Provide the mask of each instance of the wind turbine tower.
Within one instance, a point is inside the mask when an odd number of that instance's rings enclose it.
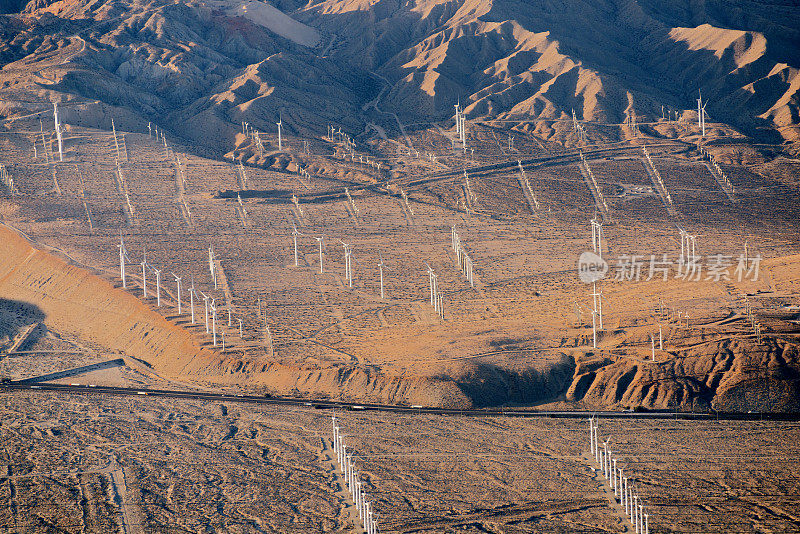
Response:
[[[177,303],[178,313],[180,316],[181,312],[181,282],[182,278],[178,276],[171,272],[172,275],[175,279],[177,286]]]
[[[146,259],[146,255],[145,255],[142,262],[141,263],[142,270],[143,292],[143,298],[147,299],[147,292],[146,271],[147,263]]]
[[[323,253],[324,239],[324,235],[320,237],[315,237],[319,245],[319,256],[320,270],[320,274],[324,273],[323,272]]]
[[[380,261],[379,265],[380,277],[380,285],[381,299],[385,299],[384,288],[384,282],[383,269],[384,265],[382,257],[382,254],[379,253]]]
[[[592,239],[593,251],[602,257],[602,251],[603,225],[596,217],[591,220],[592,230]]]
[[[276,123],[278,128],[278,145],[279,151],[282,151],[282,134],[281,130],[282,128],[282,114],[279,114],[279,121]]]
[[[206,335],[210,332],[208,320],[209,305],[208,301],[209,297],[201,291],[200,290],[200,294],[202,297],[204,302],[205,308],[205,323]]]
[[[460,102],[455,105],[454,104],[455,110],[456,132],[460,139],[461,133],[461,124],[460,106]]]
[[[54,103],[54,112],[55,130],[57,137],[59,153],[59,160],[63,162],[62,139],[61,126],[57,107],[57,103]]]
[[[154,274],[155,272],[156,278],[156,291],[157,303],[157,307],[160,307],[160,275],[162,271],[158,269],[153,269]]]
[[[301,235],[298,231],[295,225],[293,223],[293,229],[294,251],[294,261],[296,268],[298,265],[298,256],[297,239],[298,235]]]
[[[706,119],[706,114],[705,110],[707,103],[708,102],[704,103],[701,109],[701,115],[702,113],[701,122],[701,126],[702,136],[705,137],[706,133],[706,125],[705,127]]]
[[[118,246],[119,250],[120,268],[120,275],[122,282],[123,289],[126,289],[126,266],[127,252],[124,245],[124,242],[120,232],[120,243]]]
[[[705,105],[702,101],[702,95],[699,91],[699,98],[697,99],[698,109],[698,126],[701,132],[701,136],[705,138],[705,108],[707,101]]]
[[[214,285],[214,289],[216,290],[218,289],[217,276],[215,261],[215,257],[213,249],[213,246],[209,246],[209,267],[211,276],[213,280]]]
[[[196,293],[193,280],[193,274],[191,280],[191,286],[189,291],[190,295],[191,318],[192,324],[196,324],[195,323],[194,300]]]
[[[212,298],[210,307],[212,314],[212,336],[213,346],[215,347],[217,346],[216,335],[216,319],[217,309],[215,304],[215,300],[216,299]]]

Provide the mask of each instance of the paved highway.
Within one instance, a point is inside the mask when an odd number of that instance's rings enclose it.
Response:
[[[12,382],[0,384],[0,392],[11,393],[18,391],[41,390],[65,393],[98,395],[147,396],[170,398],[180,398],[221,402],[231,402],[310,407],[318,409],[333,409],[357,411],[365,410],[386,412],[443,415],[456,415],[474,417],[494,417],[498,416],[521,417],[575,418],[587,418],[592,415],[605,418],[663,419],[704,420],[800,420],[800,414],[711,412],[705,413],[694,413],[666,411],[624,411],[536,410],[516,408],[454,409],[414,406],[390,405],[298,398],[274,396],[261,396],[174,390],[115,387],[97,385],[27,384]]]

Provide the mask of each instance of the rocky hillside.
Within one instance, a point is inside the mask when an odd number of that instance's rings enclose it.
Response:
[[[701,343],[660,362],[652,362],[644,360],[597,358],[590,355],[580,358],[566,396],[567,401],[580,401],[590,408],[617,407],[693,410],[702,412],[710,410],[737,412],[755,411],[772,412],[797,412],[800,407],[800,348],[795,344],[771,338],[762,346],[749,339],[727,339],[719,342]]]
[[[389,133],[397,128],[393,118],[367,106],[384,87],[379,110],[396,112],[405,123],[447,119],[460,98],[470,119],[520,120],[570,117],[573,109],[579,119],[620,124],[630,112],[643,122],[661,117],[662,107],[692,120],[699,90],[708,102],[709,122],[720,121],[765,141],[799,140],[800,34],[800,7],[793,3],[709,2],[614,0],[599,3],[505,0],[328,0],[306,3],[282,0],[271,5],[251,0],[34,0],[24,5],[12,3],[6,10],[21,12],[0,18],[1,113],[8,116],[26,114],[31,102],[50,100],[96,102],[115,107],[115,116],[127,114],[133,128],[153,121],[178,135],[227,152],[243,120],[268,133],[282,114],[285,132],[322,135],[331,121],[358,135],[366,122],[382,122]],[[107,113],[83,113],[64,118],[107,126]],[[555,135],[548,125],[538,128],[544,137]]]

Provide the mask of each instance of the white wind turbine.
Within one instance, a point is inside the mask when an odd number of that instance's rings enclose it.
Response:
[[[705,137],[706,133],[706,117],[707,115],[705,111],[707,103],[707,102],[702,105],[701,112],[702,116],[701,121],[701,126],[702,136]]]
[[[201,291],[200,293],[203,299],[205,306],[205,325],[206,333],[208,334],[210,330],[209,329],[208,319],[209,309],[209,302],[208,304],[209,297],[206,295]]]
[[[352,288],[353,283],[352,280],[352,272],[351,263],[352,245],[345,243],[340,240],[340,242],[344,248],[345,264],[345,274],[350,288]]]
[[[191,277],[191,286],[189,290],[190,297],[191,319],[192,324],[195,324],[194,300],[196,296],[196,291],[194,286],[193,275]]]
[[[322,237],[315,237],[314,239],[318,241],[319,247],[319,254],[320,272],[322,275],[323,271],[323,253],[324,239],[324,235],[320,236]]]
[[[61,126],[57,107],[57,103],[54,103],[54,112],[55,130],[57,137],[59,153],[59,160],[63,161],[62,141]]]
[[[281,133],[282,123],[282,115],[283,114],[279,113],[279,120],[276,124],[278,128],[278,145],[279,151],[282,151],[282,137]]]
[[[146,254],[146,250],[144,253],[142,262],[140,263],[142,270],[143,292],[143,298],[147,299],[147,292],[146,271],[147,265]]]
[[[213,346],[217,347],[216,336],[216,319],[217,309],[215,305],[215,300],[216,299],[212,298],[210,307],[212,314],[212,336]]]
[[[160,276],[162,271],[158,269],[152,268],[152,269],[156,276],[156,291],[157,303],[157,307],[160,307]]]
[[[699,90],[699,98],[697,99],[698,109],[698,126],[701,132],[701,136],[705,138],[705,121],[706,115],[705,108],[707,104],[702,102],[702,95]]]
[[[297,241],[297,237],[302,235],[297,229],[295,225],[293,223],[293,229],[294,251],[294,261],[296,268],[298,265],[298,254]]]
[[[127,253],[122,236],[120,231],[120,243],[118,246],[119,250],[120,270],[120,275],[122,282],[123,289],[126,289],[126,260],[128,260]]]
[[[171,272],[170,273],[174,278],[176,282],[177,286],[177,303],[178,313],[180,316],[181,312],[181,282],[182,278],[174,274],[176,273]]]
[[[384,278],[383,271],[384,263],[382,257],[382,255],[379,251],[380,264],[379,262],[380,282],[380,289],[381,299],[385,299],[384,288]]]
[[[214,283],[214,289],[217,290],[218,288],[217,279],[217,275],[215,261],[215,257],[213,249],[213,245],[209,247],[209,265],[210,273]]]

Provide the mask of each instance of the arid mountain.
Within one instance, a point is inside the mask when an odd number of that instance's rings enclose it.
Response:
[[[752,3],[611,0],[600,3],[504,0],[424,0],[406,3],[393,0],[333,0],[305,3],[289,0],[267,3],[233,0],[33,0],[24,6],[11,3],[5,10],[20,12],[0,18],[1,114],[24,115],[35,101],[96,102],[113,107],[141,130],[150,121],[180,136],[227,153],[243,120],[268,133],[282,115],[286,132],[321,135],[332,121],[357,135],[372,121],[397,134],[393,111],[405,123],[447,120],[459,99],[469,119],[532,120],[570,117],[573,109],[580,120],[619,124],[632,112],[641,123],[661,117],[662,109],[693,119],[698,90],[708,102],[709,122],[722,122],[762,141],[800,140],[800,24],[800,7],[790,2]],[[94,106],[66,115],[67,122],[108,127],[106,108]],[[542,122],[535,130],[548,139],[555,132]],[[590,129],[589,136],[605,135]]]
[[[800,13],[795,6],[743,6],[737,11],[711,3],[609,1],[600,3],[498,0],[490,2],[422,2],[403,8],[393,2],[366,3],[331,1],[302,9],[301,19],[345,40],[330,53],[353,62],[365,57],[367,67],[378,71],[393,83],[386,106],[407,116],[412,109],[433,117],[449,114],[456,96],[466,104],[469,117],[512,119],[567,116],[574,107],[579,119],[621,123],[629,110],[645,120],[661,117],[661,105],[673,110],[693,109],[699,89],[709,101],[708,114],[750,132],[798,124],[798,32],[796,28]],[[797,129],[786,129],[783,135],[794,140]]]

